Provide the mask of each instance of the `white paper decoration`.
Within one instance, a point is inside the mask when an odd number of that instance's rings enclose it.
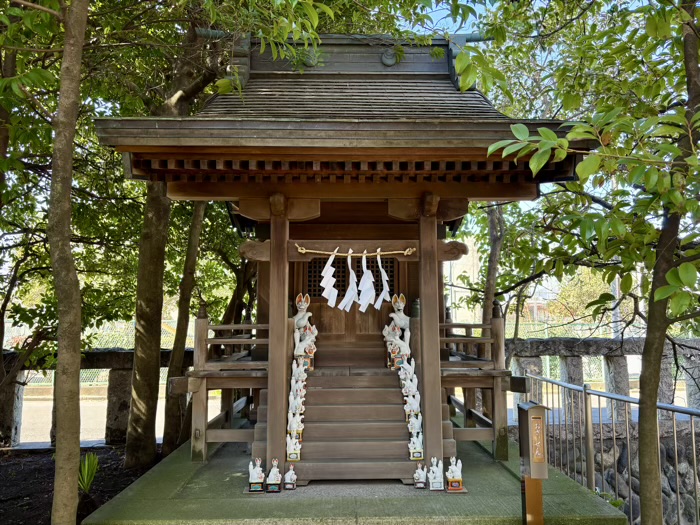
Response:
[[[383,301],[389,302],[390,300],[388,278],[388,276],[383,268],[381,261],[380,253],[380,249],[378,247],[377,252],[377,259],[378,265],[380,272],[382,284],[382,289],[374,305],[375,309],[379,310]]]
[[[374,278],[371,271],[367,270],[366,251],[365,249],[362,259],[362,265],[363,273],[358,288],[360,293],[359,295],[360,311],[365,312],[368,306],[373,303],[375,299]]]
[[[357,299],[358,295],[357,277],[352,267],[352,259],[351,254],[353,253],[352,249],[349,249],[347,259],[349,273],[348,288],[342,302],[338,306],[338,308],[349,312],[352,306]]]
[[[339,249],[339,247],[337,247],[329,258],[321,273],[323,278],[320,284],[323,289],[322,296],[326,298],[330,307],[335,307],[338,294],[338,290],[334,286],[336,280],[333,276],[335,269],[332,264]]]

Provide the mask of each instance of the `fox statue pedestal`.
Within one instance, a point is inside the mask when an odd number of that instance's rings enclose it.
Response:
[[[289,469],[284,478],[284,486],[283,484],[285,490],[296,490],[296,484],[297,478],[296,474],[294,470],[294,465],[290,463]]]
[[[264,484],[265,476],[261,466],[261,458],[256,458],[254,466],[252,460],[249,465],[249,493],[264,493]]]

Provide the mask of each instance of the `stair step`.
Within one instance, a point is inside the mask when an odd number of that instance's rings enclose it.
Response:
[[[402,405],[392,404],[358,404],[356,405],[321,405],[307,406],[305,413],[305,421],[346,421],[354,423],[366,421],[405,421],[405,413]]]
[[[324,367],[317,367],[312,371],[307,372],[308,377],[342,376],[398,376],[398,372],[381,366],[326,366]]]
[[[315,356],[316,362],[316,366],[322,367],[335,366],[369,366],[380,367],[384,365],[386,353],[386,349],[382,347],[329,347],[327,348],[319,348]]]
[[[307,386],[307,393],[305,399],[306,406],[323,404],[330,405],[345,404],[349,405],[358,404],[404,404],[404,399],[398,386],[381,388],[332,388],[310,387]],[[260,406],[267,406],[268,390],[263,390],[260,396]]]
[[[408,441],[409,435],[406,423],[402,421],[367,421],[360,425],[334,421],[332,422],[305,422],[304,439],[318,441],[340,439],[370,439],[379,438],[391,440],[403,440]],[[267,435],[267,424],[258,422],[255,426],[254,439],[258,441],[266,441]],[[443,440],[453,439],[453,424],[449,421],[443,421]]]
[[[295,464],[295,471],[300,481],[320,480],[357,480],[380,479],[392,479],[411,480],[416,469],[416,463],[409,460],[386,461],[346,460],[316,461],[302,461]]]
[[[332,376],[310,375],[307,380],[307,389],[316,388],[398,388],[399,386],[399,380],[396,371],[390,374],[374,375],[346,375]]]
[[[408,440],[367,440],[345,441],[314,441],[305,436],[302,446],[302,460],[333,459],[409,459]]]
[[[323,405],[307,406],[306,408],[304,421],[345,421],[351,424],[356,424],[363,421],[375,421],[379,420],[400,422],[405,420],[405,413],[401,405],[393,404],[359,404],[355,405]],[[260,406],[258,412],[258,421],[267,421],[267,406]]]
[[[393,404],[404,405],[404,400],[400,390],[396,387],[392,388],[308,388],[305,400],[306,407],[317,405],[343,405],[366,404]]]
[[[307,438],[305,430],[301,453],[301,461],[295,464],[295,468],[308,462],[321,461],[337,461],[348,460],[361,461],[381,459],[398,460],[404,458],[408,461],[408,440],[365,440],[343,441],[311,441]],[[252,457],[266,459],[266,440],[255,440],[252,446]],[[452,439],[443,439],[443,457],[456,456],[456,441]],[[340,479],[354,479],[341,477]]]

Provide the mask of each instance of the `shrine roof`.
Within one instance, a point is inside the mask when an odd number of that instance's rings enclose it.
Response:
[[[253,120],[278,119],[313,121],[323,120],[394,121],[446,120],[453,121],[496,119],[508,119],[505,115],[496,110],[483,94],[475,90],[460,93],[449,78],[417,79],[393,78],[330,78],[319,75],[285,75],[277,78],[251,77],[242,93],[218,95],[211,98],[198,116]]]
[[[126,173],[133,178],[167,181],[172,198],[194,195],[192,187],[179,185],[195,184],[202,196],[230,199],[253,191],[247,181],[252,180],[266,191],[287,191],[290,184],[307,186],[301,192],[335,196],[338,190],[334,182],[342,177],[346,193],[359,198],[380,197],[378,183],[388,182],[382,192],[396,196],[397,183],[406,195],[441,189],[445,196],[460,192],[471,199],[508,200],[537,197],[539,183],[572,181],[580,155],[549,162],[534,179],[525,158],[488,156],[488,146],[513,136],[511,124],[522,123],[536,136],[538,128],[545,127],[564,137],[561,121],[513,119],[496,110],[488,99],[475,88],[461,92],[454,64],[460,42],[435,39],[427,46],[403,44],[381,36],[321,35],[322,42],[315,51],[300,44],[297,60],[275,60],[269,46],[264,51],[255,39],[242,41],[234,50],[230,71],[235,73],[233,93],[213,95],[196,115],[183,117],[117,118],[96,119],[96,129],[102,144],[116,147],[124,156]],[[220,183],[238,185],[224,194]],[[576,143],[577,149],[588,149],[587,145]]]

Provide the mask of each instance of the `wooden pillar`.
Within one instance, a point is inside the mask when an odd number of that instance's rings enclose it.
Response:
[[[289,283],[289,268],[287,250],[287,245],[289,238],[289,225],[286,198],[281,194],[274,194],[270,199],[271,222],[270,231],[270,266],[269,311],[268,390],[266,464],[269,468],[272,458],[278,458],[284,465],[287,415],[287,370],[290,366],[286,359],[288,309],[287,302]]]
[[[257,262],[257,324],[268,324],[269,320],[270,266],[270,262]],[[264,361],[268,359],[268,346],[256,345],[251,354],[252,359],[256,361]],[[264,339],[269,337],[268,330],[259,330],[256,334],[258,338]]]
[[[439,199],[431,194],[427,194],[424,199],[422,214],[419,220],[420,250],[420,271],[419,294],[421,302],[420,327],[420,344],[423,393],[422,400],[422,410],[424,426],[424,448],[426,458],[443,458],[442,437],[442,416],[439,329],[439,292],[442,288],[438,282],[439,278],[437,252],[437,205]]]
[[[192,394],[191,457],[192,461],[206,461],[207,457],[206,431],[208,422],[208,398],[206,378],[200,380],[199,389]],[[202,302],[195,324],[195,345],[193,359],[194,370],[203,370],[207,358],[208,346],[206,341],[208,334],[209,322],[205,306]]]

